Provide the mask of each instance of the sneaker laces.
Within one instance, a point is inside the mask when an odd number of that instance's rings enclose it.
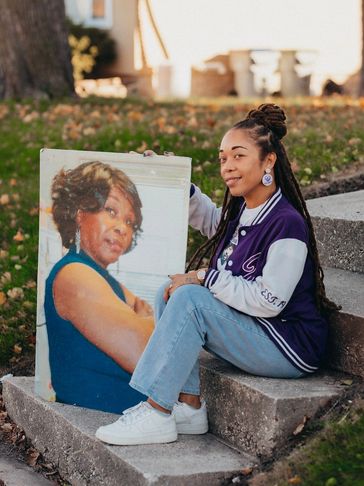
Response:
[[[144,415],[147,410],[149,410],[149,406],[144,402],[143,401],[138,404],[123,411],[121,416],[118,420],[118,422],[122,422],[124,424],[129,424],[142,415]]]

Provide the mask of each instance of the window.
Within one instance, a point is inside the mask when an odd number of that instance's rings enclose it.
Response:
[[[94,27],[102,29],[110,29],[113,24],[112,17],[113,19],[113,0],[88,0],[87,13],[84,20],[84,25],[88,27]]]
[[[104,19],[105,17],[106,12],[105,5],[105,0],[92,0],[92,18],[95,19]]]

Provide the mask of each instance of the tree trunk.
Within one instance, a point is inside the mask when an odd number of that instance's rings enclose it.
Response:
[[[50,97],[50,98],[74,94],[74,87],[70,51],[68,43],[68,34],[65,21],[65,9],[63,0],[0,0],[0,98]]]
[[[361,34],[362,42],[362,61],[359,79],[359,96],[364,96],[364,0],[362,0],[361,4],[362,30]]]

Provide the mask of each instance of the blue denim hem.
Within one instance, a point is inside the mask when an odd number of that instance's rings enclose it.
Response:
[[[200,390],[191,390],[183,389],[179,392],[181,393],[193,395],[198,396],[200,396],[201,392]]]
[[[170,411],[172,411],[174,404],[169,404],[161,400],[152,393],[140,386],[131,381],[130,380],[129,384],[131,387],[150,398],[159,405],[164,408]]]

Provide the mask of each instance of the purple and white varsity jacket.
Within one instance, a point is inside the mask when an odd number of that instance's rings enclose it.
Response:
[[[328,328],[327,322],[320,315],[315,304],[314,270],[312,260],[308,253],[309,232],[306,221],[282,194],[279,187],[249,226],[239,226],[238,241],[226,264],[224,269],[217,270],[218,258],[233,236],[245,207],[243,198],[240,213],[229,223],[225,236],[220,242],[207,272],[204,284],[216,298],[239,311],[253,317],[291,363],[300,370],[307,373],[312,373],[317,370],[325,350]],[[210,239],[215,233],[221,217],[221,210],[196,186],[191,185],[189,224]]]

